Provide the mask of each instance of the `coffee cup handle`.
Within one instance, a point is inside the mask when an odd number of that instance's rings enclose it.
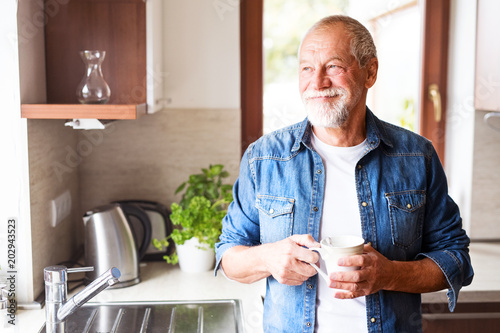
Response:
[[[328,275],[321,270],[320,269],[316,264],[312,263],[309,264],[314,268],[315,268],[318,273],[326,282],[328,284],[330,283],[330,279],[329,279]],[[309,248],[309,250],[314,251],[316,251],[320,253],[321,256],[321,248],[312,247],[314,248]]]

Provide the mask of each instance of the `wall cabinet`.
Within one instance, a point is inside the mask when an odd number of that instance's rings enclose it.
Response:
[[[54,8],[54,1],[45,0],[45,11],[47,18],[45,29],[46,81],[47,89],[47,105],[22,105],[21,116],[27,118],[51,119],[89,118],[106,119],[135,119],[144,113],[152,113],[161,108],[161,81],[156,76],[162,75],[161,62],[161,0],[89,0],[69,1]],[[105,50],[106,54],[102,67],[103,75],[111,90],[110,102],[103,105],[80,105],[76,98],[76,87],[84,76],[85,68],[78,52],[82,50]]]

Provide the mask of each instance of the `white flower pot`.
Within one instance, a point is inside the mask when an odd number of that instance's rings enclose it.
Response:
[[[206,244],[200,244],[197,238],[194,237],[189,240],[185,241],[184,245],[176,245],[177,253],[179,260],[179,265],[181,270],[185,272],[189,272],[193,273],[202,272],[208,271],[214,268],[215,260],[215,251]],[[204,249],[200,249],[200,247]]]

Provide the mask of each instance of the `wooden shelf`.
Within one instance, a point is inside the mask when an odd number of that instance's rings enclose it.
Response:
[[[31,119],[110,119],[114,120],[119,119],[137,119],[141,116],[146,114],[146,103],[140,104],[21,104],[21,117]]]

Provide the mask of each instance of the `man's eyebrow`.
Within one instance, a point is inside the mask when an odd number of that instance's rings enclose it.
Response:
[[[348,62],[346,61],[347,60],[338,55],[335,55],[333,56],[329,58],[328,58],[326,62],[331,62],[329,61],[337,60],[344,63]]]
[[[326,60],[325,63],[327,63],[333,61],[339,61],[345,63],[347,63],[347,61],[343,58],[341,56],[335,55]],[[301,59],[300,58],[299,64],[308,63],[309,63],[312,61]]]

